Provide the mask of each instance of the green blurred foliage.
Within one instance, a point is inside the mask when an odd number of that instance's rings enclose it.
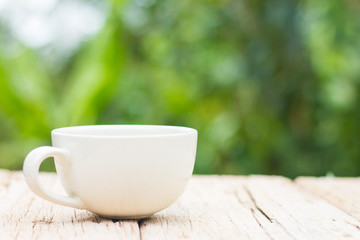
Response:
[[[248,174],[279,174],[291,177],[302,175],[323,175],[330,172],[336,175],[355,176],[360,174],[360,24],[360,3],[352,0],[287,1],[283,0],[259,1],[216,0],[208,1],[195,1],[136,0],[106,2],[106,20],[101,30],[74,50],[69,57],[57,61],[57,68],[52,68],[41,53],[41,49],[27,47],[13,35],[6,24],[0,24],[0,133],[0,168],[20,169],[26,153],[37,146],[50,144],[50,131],[54,128],[73,125],[94,124],[154,124],[183,125],[198,129],[199,134],[195,173]],[[16,54],[9,46],[15,43],[17,47]],[[50,163],[45,169],[53,168]]]

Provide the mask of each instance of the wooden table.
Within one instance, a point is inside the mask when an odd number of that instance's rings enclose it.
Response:
[[[360,178],[317,178],[301,177],[293,181],[284,177],[270,176],[194,176],[180,200],[170,207],[148,219],[120,221],[101,218],[89,212],[55,205],[37,197],[28,189],[21,172],[12,172],[0,169],[0,239],[97,239],[234,239],[360,239]],[[41,177],[43,182],[48,182],[48,187],[58,192],[60,188],[55,174],[43,173]]]

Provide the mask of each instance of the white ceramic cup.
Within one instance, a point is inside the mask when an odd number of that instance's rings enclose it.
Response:
[[[54,203],[81,209],[85,209],[104,217],[129,219],[147,217],[167,207],[177,200],[184,190],[193,170],[196,155],[197,137],[197,131],[191,128],[170,126],[138,125],[93,125],[62,128],[53,130],[51,134],[53,147],[45,146],[34,149],[29,153],[24,162],[23,171],[27,183],[32,191],[41,197]],[[48,157],[54,157],[58,176],[68,196],[62,196],[48,191],[39,183],[38,176],[40,164]]]

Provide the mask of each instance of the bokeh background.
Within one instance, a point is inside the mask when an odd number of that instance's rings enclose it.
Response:
[[[302,175],[319,175],[360,176],[360,2],[355,0],[305,0],[301,1],[277,0],[200,0],[196,1],[142,0],[114,1],[94,0],[0,0],[0,168],[21,169],[24,157],[32,149],[38,146],[51,144],[50,129],[66,126],[90,124],[153,124],[182,125],[199,129],[199,138],[195,173],[210,174],[279,174],[291,177]],[[42,169],[53,170],[53,163],[47,160]]]

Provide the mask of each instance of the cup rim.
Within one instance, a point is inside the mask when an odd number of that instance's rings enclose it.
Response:
[[[62,136],[75,137],[98,138],[141,138],[148,137],[146,138],[159,137],[183,136],[185,135],[193,134],[197,135],[197,130],[189,127],[180,126],[164,125],[152,125],[130,124],[109,124],[107,125],[84,125],[64,127],[55,129],[51,131],[51,135]],[[99,130],[105,129],[109,131],[112,127],[115,130],[120,130],[121,128],[134,129],[157,128],[163,130],[177,130],[174,132],[166,132],[147,134],[110,134],[102,133],[104,134],[99,133],[95,134],[96,133],[89,133],[81,132],[85,129],[94,130],[94,129]]]

